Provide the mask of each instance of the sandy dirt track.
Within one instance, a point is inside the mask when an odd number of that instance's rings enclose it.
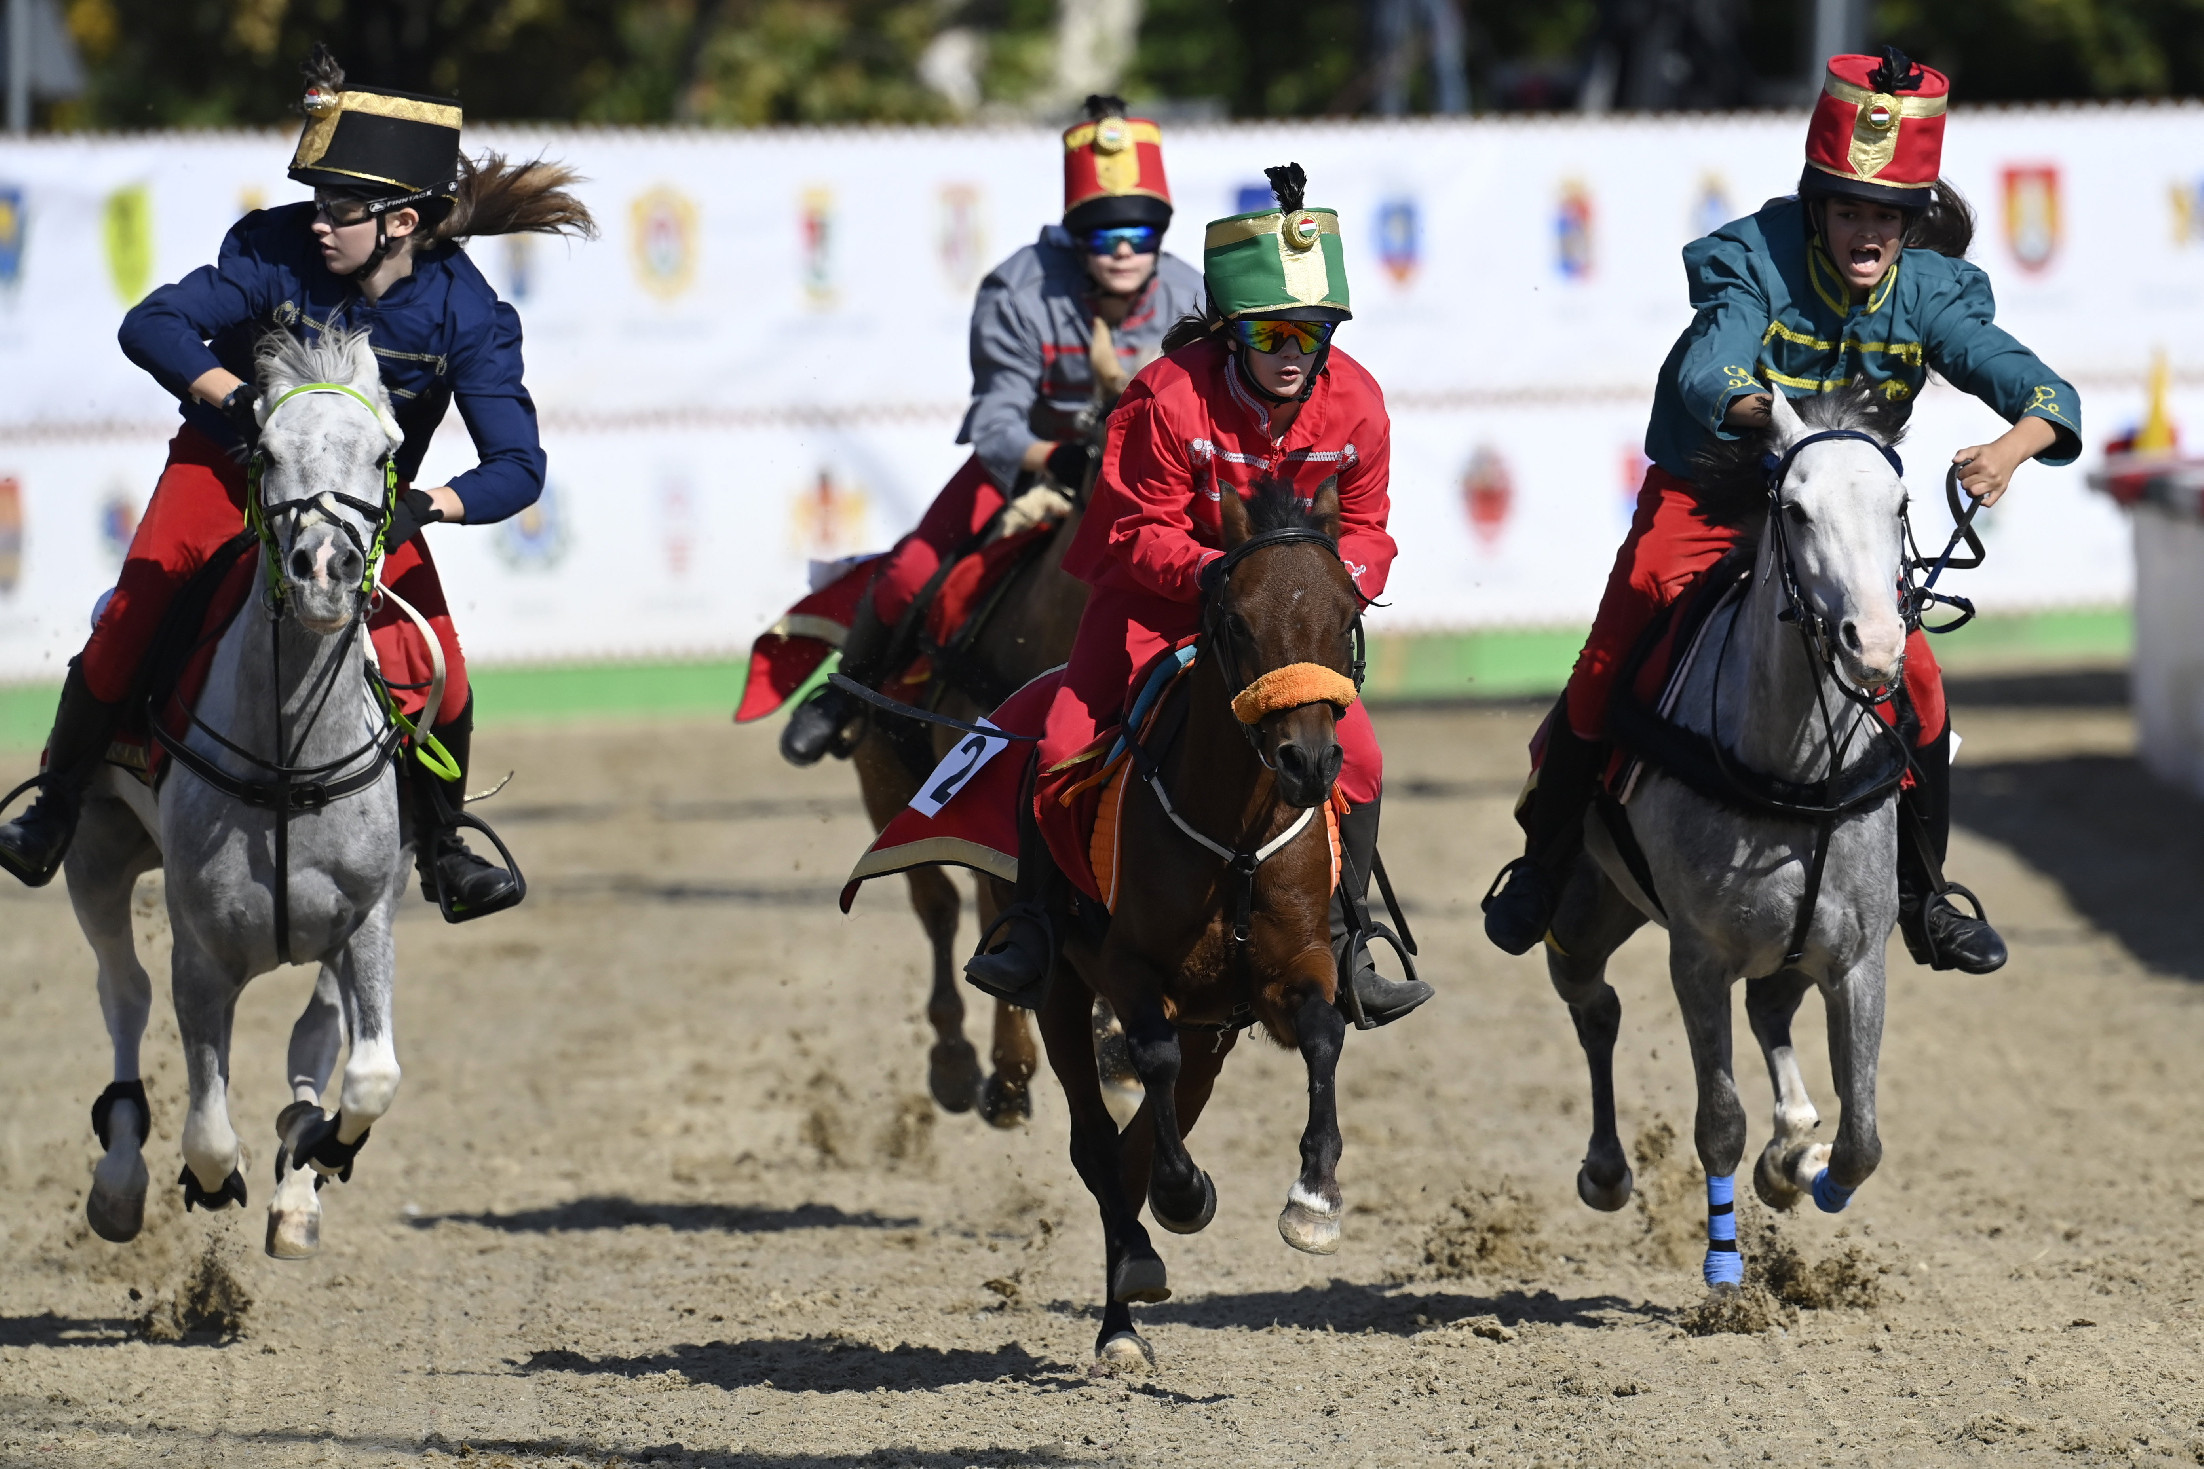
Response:
[[[1883,1167],[1843,1217],[1743,1215],[1748,1247],[1795,1298],[1760,1333],[1691,1335],[1700,1221],[1686,1058],[1657,933],[1633,940],[1615,966],[1626,1009],[1618,1069],[1624,1137],[1637,1142],[1642,1205],[1594,1216],[1572,1191],[1588,1123],[1581,1057],[1537,959],[1503,959],[1478,935],[1474,900],[1507,847],[1527,710],[1380,714],[1390,767],[1386,843],[1441,996],[1408,1024],[1351,1039],[1342,1069],[1347,1242],[1328,1260],[1295,1255],[1275,1235],[1305,1106],[1299,1058],[1243,1042],[1191,1144],[1222,1194],[1207,1234],[1159,1238],[1178,1298],[1135,1314],[1162,1359],[1153,1378],[1090,1379],[1100,1228],[1066,1160],[1062,1103],[1044,1085],[1032,1127],[1003,1133],[926,1101],[921,937],[896,884],[874,885],[844,921],[831,897],[867,834],[847,769],[789,772],[761,732],[711,722],[484,734],[479,769],[521,773],[489,813],[528,862],[537,893],[521,912],[455,930],[415,903],[400,927],[400,1096],[347,1185],[329,1190],[322,1256],[285,1265],[260,1254],[285,1037],[309,987],[304,970],[259,979],[241,1001],[232,1085],[254,1207],[185,1217],[174,1187],[183,1074],[164,1000],[148,1048],[156,1192],[144,1237],[120,1248],[90,1236],[81,1208],[95,1146],[84,1114],[109,1065],[86,952],[61,892],[0,889],[0,1463],[50,1465],[511,1463],[778,1466],[1240,1463],[1670,1463],[2204,1462],[2199,1050],[2204,1050],[2204,812],[2139,773],[2107,678],[1978,689],[1967,702],[1954,874],[1983,892],[2017,954],[1996,978],[1935,977],[1895,956],[1882,1086]],[[214,1281],[250,1296],[230,1333],[176,1330]],[[1739,1009],[1740,1080],[1759,1147],[1770,1103]],[[1835,1121],[1811,998],[1799,1026],[1826,1132]],[[165,975],[164,919],[140,892],[156,985]]]

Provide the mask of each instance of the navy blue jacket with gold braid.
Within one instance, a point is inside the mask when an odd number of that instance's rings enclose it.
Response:
[[[368,302],[352,282],[327,271],[311,228],[314,204],[305,202],[244,215],[224,239],[217,261],[151,293],[126,315],[118,336],[125,354],[182,401],[185,420],[226,447],[238,439],[221,413],[188,394],[189,384],[218,364],[250,382],[255,342],[270,328],[317,333],[332,326],[368,331],[405,440],[396,457],[399,476],[410,481],[448,409],[455,401],[477,449],[479,464],[451,481],[471,524],[502,520],[530,506],[541,493],[547,461],[539,443],[534,405],[522,381],[521,329],[516,311],[499,299],[462,249],[448,244],[419,254],[412,274],[392,285],[377,302]]]
[[[1906,249],[1863,304],[1855,304],[1821,244],[1808,245],[1803,208],[1796,198],[1783,198],[1684,247],[1683,256],[1695,317],[1662,366],[1644,450],[1663,470],[1688,479],[1709,436],[1737,437],[1721,423],[1735,398],[1777,386],[1796,398],[1863,380],[1907,410],[1931,371],[1982,400],[2009,421],[2035,415],[2064,430],[2039,461],[2053,465],[2070,464],[2080,453],[2080,408],[2076,391],[1994,321],[1995,305],[1987,274],[1972,264],[1923,249]]]

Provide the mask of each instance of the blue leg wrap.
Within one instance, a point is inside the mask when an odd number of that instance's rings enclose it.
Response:
[[[1734,1176],[1710,1176],[1707,1180],[1708,1210],[1708,1247],[1703,1269],[1704,1279],[1709,1286],[1739,1285],[1743,1278],[1743,1265],[1736,1241],[1736,1221],[1734,1207]]]
[[[1811,1190],[1814,1201],[1821,1211],[1829,1213],[1841,1212],[1847,1206],[1855,1191],[1837,1184],[1832,1180],[1828,1169],[1824,1168],[1816,1175]]]

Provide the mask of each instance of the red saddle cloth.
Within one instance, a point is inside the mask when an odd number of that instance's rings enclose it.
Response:
[[[844,642],[860,599],[870,587],[878,558],[867,558],[852,565],[833,581],[795,603],[784,617],[754,642],[745,685],[734,722],[749,723],[777,711]],[[927,607],[924,620],[927,639],[936,646],[946,646],[1043,537],[1054,534],[1055,521],[992,542],[953,564]],[[922,655],[883,683],[882,692],[909,700],[932,678],[929,660]]]
[[[931,774],[913,801],[892,819],[855,865],[840,900],[846,913],[863,881],[933,863],[965,865],[1007,881],[1015,881],[1019,863],[1018,803],[1023,794],[1032,743],[974,735],[960,742]],[[1040,828],[1061,871],[1081,890],[1114,912],[1120,872],[1119,835],[1124,803],[1139,783],[1128,748],[1121,743],[1123,721],[1101,732],[1085,749],[1036,775],[1032,797]],[[1143,741],[1153,741],[1170,706],[1170,695],[1192,665],[1182,654],[1193,639],[1163,652],[1138,674],[1128,693],[1126,717],[1138,722]],[[1007,734],[1039,735],[1064,673],[1060,668],[1036,677],[991,714],[988,721]],[[1325,811],[1337,881],[1337,818],[1346,804],[1336,793]]]
[[[264,563],[256,545],[238,557],[214,589],[170,697],[154,713],[167,733],[180,738],[190,729],[190,714],[204,690],[218,646],[234,619],[253,602]],[[384,667],[394,701],[409,720],[421,720],[434,661],[418,629],[408,620],[394,628],[378,630],[376,637],[386,642],[393,630],[402,643],[403,668]],[[110,744],[108,759],[133,771],[144,781],[157,785],[167,756],[151,737],[144,720],[135,712],[128,714]]]

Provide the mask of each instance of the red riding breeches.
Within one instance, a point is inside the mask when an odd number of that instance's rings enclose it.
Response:
[[[917,526],[878,562],[871,588],[875,610],[882,624],[892,627],[945,560],[982,532],[1006,500],[975,456],[968,459],[936,497]]]
[[[1715,524],[1702,517],[1693,483],[1649,465],[1629,533],[1617,555],[1592,630],[1567,684],[1566,707],[1571,730],[1582,740],[1602,737],[1611,690],[1619,669],[1654,616],[1682,595],[1701,574],[1744,537],[1744,531]],[[1939,738],[1947,721],[1940,671],[1926,637],[1916,630],[1907,641],[1904,682],[1922,724],[1922,743]]]
[[[218,445],[188,425],[171,441],[168,460],[132,539],[121,575],[83,651],[81,665],[92,695],[110,703],[124,698],[175,594],[208,557],[244,528],[246,471]],[[448,723],[464,709],[470,695],[464,661],[432,559],[418,535],[383,559],[378,579],[416,607],[429,622],[443,648],[447,669],[446,692],[434,723]],[[428,685],[431,663],[404,614],[386,601],[370,619],[369,628],[385,678],[393,685]]]
[[[1108,588],[1097,588],[1089,598],[1061,684],[1048,710],[1037,755],[1042,770],[1081,752],[1105,729],[1120,722],[1134,675],[1197,629],[1198,609],[1151,598],[1134,598]],[[1344,757],[1337,788],[1353,806],[1375,801],[1382,787],[1382,754],[1364,704],[1350,704],[1335,729]]]

